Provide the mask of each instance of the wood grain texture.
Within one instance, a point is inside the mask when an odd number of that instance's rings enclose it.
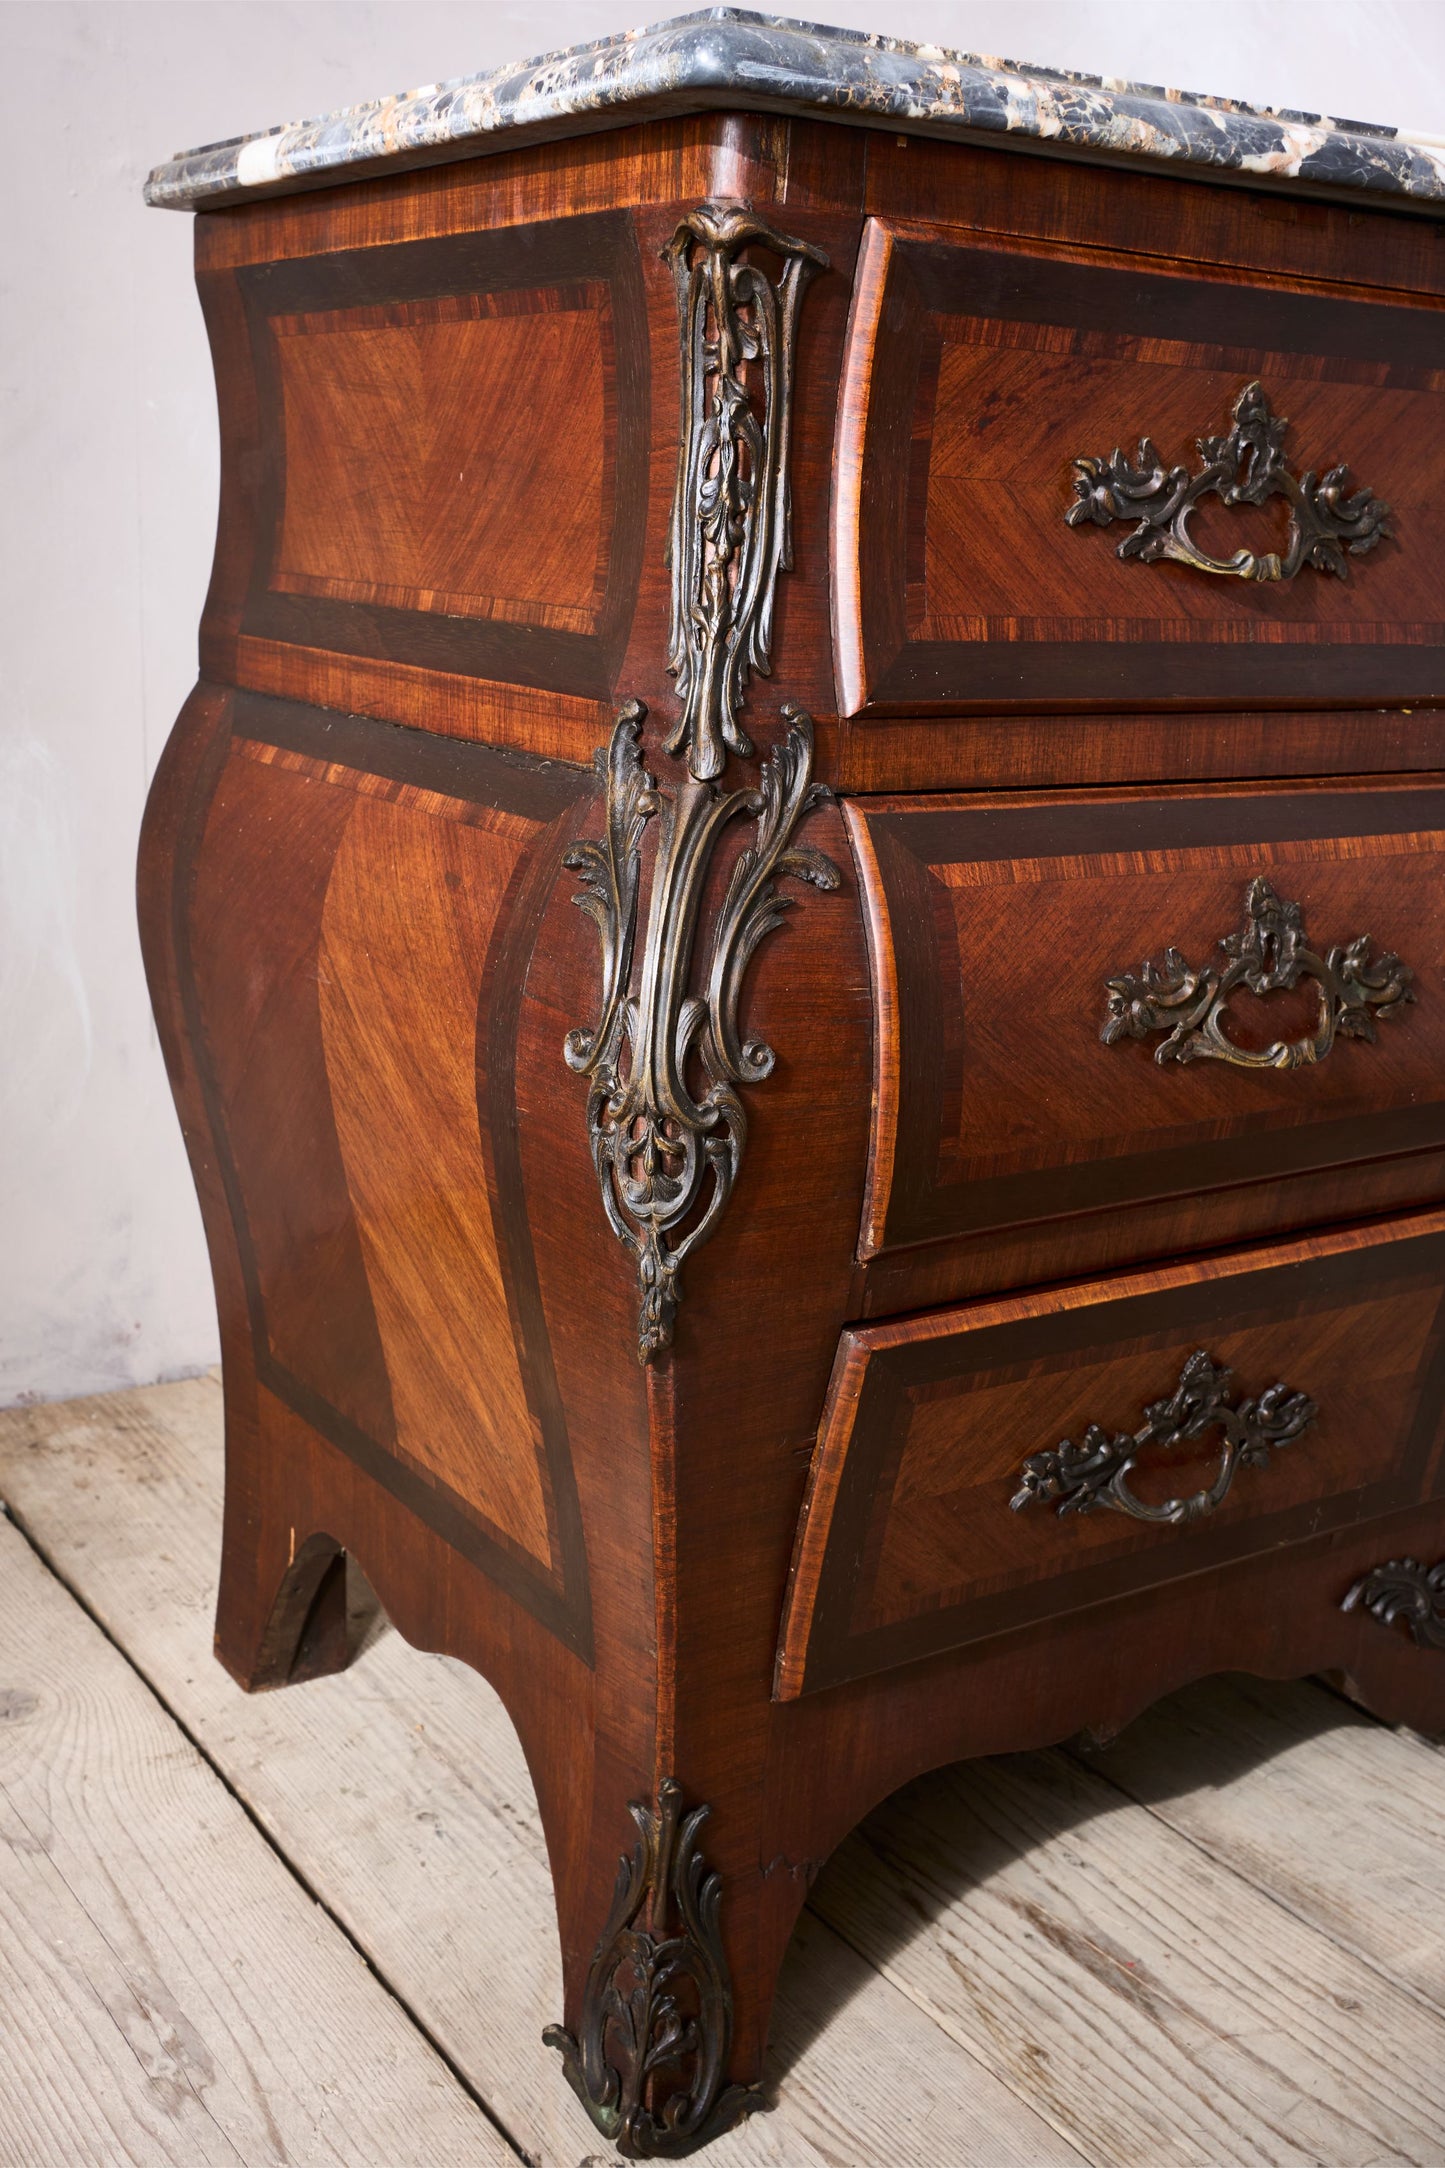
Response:
[[[1396,213],[1363,213],[1358,207],[1311,202],[1248,186],[1205,187],[1131,163],[1128,172],[1048,157],[1028,158],[985,146],[934,143],[881,131],[870,132],[865,201],[868,213],[1049,245],[1076,242],[1183,264],[1206,263],[1257,276],[1445,298],[1445,267],[1439,258],[1439,224]]]
[[[226,614],[246,637],[413,665],[592,699],[606,697],[626,640],[639,580],[649,414],[640,266],[630,221],[621,213],[279,262],[236,273],[248,347],[218,353],[218,375],[251,374],[256,434],[235,456],[258,465],[247,597],[230,606],[213,592],[207,615]],[[210,320],[223,347],[233,319],[221,299]]]
[[[835,692],[829,615],[849,621],[842,561],[829,594],[829,477],[841,411],[837,475],[845,497],[853,467],[841,349],[864,204],[902,231],[925,221],[946,241],[1025,262],[1072,253],[1126,278],[1189,266],[1222,293],[1273,290],[1316,307],[1328,288],[1354,311],[1424,317],[1440,283],[1423,222],[1262,198],[1164,177],[1094,173],[954,145],[945,150],[819,123],[712,115],[199,216],[199,265],[221,396],[224,455],[218,558],[203,631],[203,665],[209,677],[586,763],[623,694],[667,702],[664,543],[674,464],[676,337],[669,280],[656,255],[682,211],[710,194],[746,194],[829,251],[834,267],[809,296],[799,353],[794,469],[795,575],[779,590],[777,677],[820,719],[819,775],[846,790],[1044,784],[1189,776],[1347,772],[1438,765],[1442,741],[1429,684],[1386,705],[1337,679],[1320,696],[1292,674],[1261,703],[1234,691],[1229,714],[1127,713],[1092,665],[1087,695],[1105,714],[1078,715],[1078,684],[1018,715],[1018,688],[973,701],[969,718],[882,716],[851,724],[847,665]],[[519,267],[549,229],[583,284],[608,270],[589,234],[631,225],[648,332],[628,364],[649,392],[644,506],[614,527],[641,540],[626,657],[602,645],[557,669],[530,661],[592,636],[555,625],[445,616],[426,599],[446,592],[470,610],[482,607],[468,539],[482,492],[448,494],[427,552],[451,564],[398,588],[421,607],[277,594],[289,617],[242,627],[276,522],[279,405],[255,364],[241,281],[278,275],[343,293],[366,259],[425,262],[429,251],[452,249],[451,297],[352,305],[504,310],[525,292],[466,268],[486,235]],[[1187,595],[1176,568],[1116,566],[1106,534],[1068,535],[1059,519],[1054,554],[1093,590],[1101,557],[1120,581],[1157,575]],[[1363,608],[1374,576],[1429,559],[1391,546],[1363,564],[1350,588],[1305,574],[1295,588],[1333,590],[1328,607]],[[488,578],[513,591],[533,577],[527,550],[505,547]],[[575,611],[577,600],[540,601],[529,591],[499,598],[526,615]],[[398,389],[414,369],[414,331],[389,341]],[[1228,596],[1230,610],[1296,608],[1276,591]],[[613,455],[611,409],[604,417],[603,467],[625,479],[636,463]],[[328,517],[355,524],[338,470]],[[577,508],[572,486],[549,491],[564,524]],[[394,612],[363,633],[346,609]],[[1328,703],[1369,698],[1369,719]],[[385,402],[394,405],[391,359],[380,366]],[[951,481],[938,498],[943,522],[957,495]],[[1113,667],[1120,643],[1103,642],[1097,659]],[[483,633],[495,658],[474,675]],[[1083,222],[1069,233],[1060,212],[1072,203]],[[1301,378],[1299,396],[1319,401],[1321,386]],[[1188,433],[1221,425],[1190,414]],[[616,326],[638,316],[635,290]],[[1363,476],[1361,450],[1338,445]],[[313,495],[312,529],[326,525]]]
[[[198,252],[223,413],[223,510],[197,690],[157,777],[141,874],[147,965],[211,1241],[223,1325],[228,1463],[217,1650],[248,1687],[317,1677],[345,1663],[344,1558],[363,1568],[404,1636],[483,1672],[518,1727],[554,1879],[565,2021],[574,2028],[630,1817],[670,1777],[702,1805],[735,2004],[728,2077],[757,2079],[783,1952],[822,1858],[878,1799],[928,1766],[1115,1726],[1163,1691],[1227,1665],[1281,1678],[1327,1666],[1387,1715],[1431,1722],[1445,1710],[1445,1672],[1339,1597],[1368,1566],[1445,1541],[1445,1508],[1406,1409],[1434,1319],[1435,1266],[1412,1283],[1412,1225],[1378,1239],[1337,1225],[1439,1200],[1437,850],[1443,725],[1426,646],[1434,451],[1406,477],[1401,446],[1433,419],[1442,278],[1416,226],[1379,213],[1270,221],[1249,196],[955,150],[897,155],[877,133],[719,113],[201,217]],[[743,1026],[777,1061],[746,1099],[748,1150],[717,1236],[688,1260],[674,1347],[645,1374],[635,1361],[637,1272],[600,1209],[583,1083],[561,1059],[565,1035],[597,1019],[598,949],[560,861],[604,824],[591,758],[621,697],[648,704],[645,756],[671,787],[668,520],[677,469],[679,324],[666,244],[708,197],[736,198],[829,257],[802,310],[793,378],[791,562],[741,720],[766,756],[788,699],[819,716],[819,775],[872,801],[810,810],[803,839],[838,863],[840,888],[803,893],[750,961]],[[1149,1366],[1219,1332],[1258,1391],[1268,1344],[1339,1375],[1341,1336],[1369,1316],[1392,1353],[1340,1377],[1341,1433],[1288,1461],[1279,1524],[1226,1519],[1186,1574],[1155,1574],[1130,1530],[1087,1528],[1068,1569],[1031,1557],[985,1632],[939,1628],[984,1567],[944,1413],[958,1352],[894,1477],[903,1517],[879,1527],[861,1633],[925,1632],[793,1699],[774,1698],[778,1627],[834,1356],[901,1309],[1018,1291],[1021,1344],[999,1407],[1037,1380],[1035,1416],[1121,1420],[1174,1383]],[[1038,441],[1059,470],[1136,395],[1158,435],[1219,427],[1194,407],[1268,361],[1316,457],[1340,452],[1401,506],[1402,533],[1345,588],[1139,601],[1100,537],[1039,525]],[[1325,945],[1370,932],[1420,973],[1418,1009],[1308,1075],[1158,1074],[1145,1048],[1099,1049],[1100,980],[1164,946],[1234,931],[1246,878],[1275,873]],[[913,661],[967,656],[966,697],[921,677],[889,717],[841,714],[834,654],[868,656],[870,612]],[[865,545],[848,602],[833,478]],[[704,942],[736,862],[730,845],[700,900]],[[869,1243],[857,1254],[870,1126],[879,1133]],[[901,1334],[901,1363],[948,1339],[935,1318]],[[872,953],[848,828],[868,841]],[[977,541],[981,490],[1020,530]],[[1266,1237],[1274,1251],[1220,1261],[1221,1246]],[[1370,1251],[1380,1283],[1340,1288]],[[1130,1342],[1125,1310],[1159,1305]]]
[[[644,1692],[651,1765],[630,1797],[672,1772],[713,1809],[707,1828],[708,1861],[723,1878],[722,1922],[734,1979],[736,2068],[758,2067],[776,1970],[807,1887],[805,1875],[770,1871],[774,1785],[786,1781],[788,1749],[774,1719],[770,1682],[777,1619],[810,1441],[850,1289],[864,1159],[869,1059],[869,975],[840,810],[828,805],[809,816],[798,841],[827,853],[841,871],[837,892],[808,892],[759,950],[746,991],[746,1030],[778,1053],[766,1084],[747,1094],[748,1144],[734,1194],[714,1239],[688,1259],[672,1352],[643,1376],[636,1362],[637,1269],[607,1226],[588,1149],[583,1080],[558,1083],[558,1051],[566,1030],[596,1014],[595,940],[561,883],[535,948],[517,1049],[518,1119],[543,1292],[579,1463],[598,1648],[599,1757],[614,1696]],[[610,1884],[620,1834],[615,1812],[595,1861],[594,1902]],[[732,851],[719,853],[704,911],[719,906],[732,871]],[[625,1673],[613,1678],[601,1648],[610,1635]],[[621,1782],[602,1762],[598,1806]],[[651,1584],[639,1586],[638,1559],[651,1561]],[[600,808],[577,831],[598,833]]]
[[[583,1963],[588,1924],[574,1924],[587,1861],[568,1835],[574,1815],[585,1825],[590,1803],[590,1608],[566,1421],[557,1394],[524,1224],[515,1213],[502,1217],[511,1251],[508,1287],[550,1472],[564,1570],[561,1579],[539,1573],[458,1495],[425,1478],[375,1434],[276,1361],[257,1331],[257,1273],[207,1034],[196,1012],[194,853],[232,756],[233,700],[201,691],[173,737],[150,800],[140,875],[143,931],[152,992],[203,1204],[218,1289],[227,1384],[227,1530],[215,1646],[225,1665],[249,1687],[272,1686],[345,1663],[346,1642],[312,1615],[336,1584],[327,1560],[341,1550],[364,1559],[384,1587],[392,1614],[417,1644],[462,1653],[485,1667],[517,1715],[552,1847],[570,1963]],[[270,772],[324,802],[330,789],[304,764],[369,776],[372,797],[394,791],[457,801],[483,820],[506,806],[542,828],[563,819],[576,783],[571,775],[379,724],[251,703],[245,734],[302,764],[301,770],[243,757],[235,764],[249,777]],[[509,1045],[538,887],[524,879],[514,898],[519,918],[495,947],[467,1036],[478,1056],[478,1120],[485,1101],[489,1196],[516,1192],[515,1142],[507,1115],[512,1073],[494,1049]],[[313,947],[309,969],[304,961],[278,977],[256,974],[261,1004],[294,979],[304,1001],[291,1053],[312,1062],[310,1095],[298,1104],[304,1123],[331,1120],[314,1059],[320,1042]],[[280,937],[276,906],[294,910],[295,881],[313,879],[305,858],[271,857],[270,927]],[[303,1167],[294,1207],[325,1230],[333,1221],[314,1166]],[[282,1094],[274,1135],[257,1141],[261,1155],[297,1128],[298,1101]],[[285,1064],[287,1049],[266,1039],[249,1080],[260,1088],[267,1058]],[[359,1359],[380,1344],[363,1313],[352,1353]],[[328,1343],[320,1330],[300,1347],[315,1359]],[[550,851],[543,854],[544,893],[555,881]],[[266,836],[257,831],[250,845],[266,861]],[[519,1447],[531,1460],[536,1440],[531,1427]],[[425,1176],[425,1139],[418,1139],[415,1166]],[[300,938],[319,921],[298,913]],[[354,1226],[347,1255],[361,1256]]]
[[[571,764],[584,781],[588,748],[604,739],[613,717],[606,700],[517,686],[509,688],[501,705],[484,682],[461,672],[372,657],[345,656],[298,641],[279,641],[244,635],[222,645],[203,635],[202,652],[219,682],[232,678],[256,691],[335,712],[381,716],[411,730],[525,751],[538,758]]]
[[[363,1952],[539,2168],[569,2168],[598,2159],[597,2142],[540,2039],[561,1995],[547,1853],[519,1740],[494,1693],[467,1665],[422,1656],[369,1615],[367,1646],[351,1672],[294,1693],[242,1698],[206,1653],[221,1510],[221,1390],[210,1378],[0,1415],[0,1489],[102,1622],[200,1741],[274,1843],[325,1900]],[[963,2168],[1075,2168],[1084,2157],[995,2075],[991,2058],[960,2049],[816,1917],[805,1917],[784,1970],[769,2068],[770,2110],[719,2142],[712,2156],[726,2168],[838,2168],[894,2168],[900,2143]],[[73,2168],[37,2145],[22,2168]],[[356,2100],[368,2102],[378,2079],[370,2067],[355,2084]],[[375,2049],[377,2030],[357,2019],[358,2051]],[[405,2136],[386,2168],[416,2158]],[[173,2168],[189,2168],[205,2154],[178,2152]],[[354,2159],[377,2159],[359,2138]]]
[[[531,828],[505,813],[485,822],[442,800],[432,808],[359,794],[330,872],[316,960],[327,1087],[392,1393],[396,1448],[481,1509],[495,1527],[548,1569],[555,1567],[550,1476],[533,1423],[515,1340],[477,1115],[477,1012],[490,941]],[[425,1172],[415,1166],[414,1140],[425,1140]]]
[[[844,708],[1148,707],[1428,702],[1435,697],[1443,638],[1430,572],[1439,492],[1428,446],[1442,386],[1439,308],[1240,277],[1183,277],[1176,265],[1079,246],[993,248],[976,234],[872,219],[865,234],[842,390],[834,539],[840,679]],[[1074,458],[1151,437],[1167,464],[1191,461],[1196,437],[1223,433],[1239,390],[1259,378],[1275,413],[1290,417],[1290,464],[1318,474],[1341,461],[1396,509],[1395,535],[1341,581],[1312,572],[1274,586],[1117,559],[1118,534],[1066,529]],[[1232,515],[1216,502],[1200,508],[1199,537],[1209,550],[1280,547],[1284,519],[1263,508]]]
[[[318,311],[273,319],[287,457],[284,505],[271,586],[278,591],[464,617],[500,618],[595,635],[606,586],[611,538],[605,453],[617,450],[607,421],[613,342],[607,286],[593,281],[573,289],[535,288]],[[444,527],[435,509],[453,490],[465,500],[465,517]]]
[[[195,866],[182,850],[176,902],[200,1080],[238,1226],[252,1362],[269,1387],[492,1570],[568,1637],[586,1644],[586,1584],[568,1449],[535,1308],[525,1226],[517,1214],[506,1117],[494,1133],[487,1102],[492,1004],[512,997],[497,974],[528,855],[572,796],[568,774],[515,766],[375,725],[349,724],[251,699],[206,797],[195,806]],[[245,946],[231,938],[238,914],[251,928]]]
[[[1440,1489],[1441,1394],[1445,1392],[1445,1215],[1428,1215],[1352,1233],[986,1303],[843,1334],[800,1529],[779,1653],[779,1691],[790,1697],[1157,1583],[1424,1501]],[[1143,1525],[1112,1513],[1063,1517],[1038,1501],[1018,1515],[1007,1510],[1025,1460],[1098,1423],[1111,1437],[1138,1429],[1146,1405],[1168,1399],[1196,1347],[1236,1372],[1237,1396],[1256,1396],[1281,1379],[1320,1410],[1308,1432],[1259,1471],[1243,1471],[1219,1510],[1189,1529]],[[1151,1503],[1207,1488],[1219,1463],[1217,1432],[1209,1432],[1182,1451],[1145,1456],[1137,1489]]]
[[[390,2168],[421,2153],[471,2168],[498,2168],[515,2157],[338,1930],[319,1909],[126,1663],[0,1515],[0,1982],[0,2158],[11,2168],[276,2168],[304,2162],[322,2168]]]
[[[198,219],[198,268],[223,411],[222,535],[202,630],[202,667],[214,679],[588,763],[608,709],[627,695],[668,702],[666,533],[676,463],[677,329],[672,277],[660,254],[682,217],[707,196],[754,195],[829,254],[833,267],[811,300],[800,334],[794,431],[794,563],[808,573],[780,603],[777,638],[791,656],[789,691],[820,714],[834,707],[828,625],[826,518],[836,381],[864,168],[861,138],[822,155],[829,130],[706,115],[674,129],[632,132],[546,160],[525,152],[414,178],[400,197],[389,179],[324,191],[276,222],[243,205],[232,220]]]
[[[818,1910],[960,2043],[988,2043],[1055,2126],[1070,2130],[1091,2156],[1140,2168],[1163,2161],[1176,2168],[1356,2168],[1389,2159],[1435,2168],[1441,2127],[1439,2014],[1351,1958],[1152,1817],[1133,1823],[1113,1787],[1062,1754],[973,1765],[924,1782],[895,1800],[844,1848],[814,1895]],[[923,1910],[933,1929],[913,1936],[901,1922]],[[1428,1918],[1438,1918],[1438,1895],[1422,1899]],[[1416,2085],[1421,2054],[1432,2075]]]
[[[793,127],[762,115],[689,116],[582,135],[408,174],[335,184],[287,200],[242,201],[219,215],[203,212],[196,217],[197,261],[202,268],[229,269],[381,243],[431,239],[462,231],[490,231],[613,208],[619,201],[656,202],[706,198],[711,191],[743,196],[801,192],[835,200],[841,187],[861,209],[863,184],[862,138],[815,124]],[[811,159],[799,156],[800,137],[822,146]]]
[[[1231,1678],[1206,1681],[1166,1703],[1114,1741],[1085,1749],[1091,1769],[1306,1925],[1320,1929],[1436,2010],[1445,2014],[1445,1940],[1434,1918],[1443,1828],[1439,1753],[1414,1735],[1382,1729],[1320,1686]],[[1252,1779],[1243,1796],[1229,1782],[1232,1771],[1248,1766]]]
[[[854,801],[848,818],[866,888],[880,1022],[865,1251],[1032,1224],[1031,1276],[1056,1272],[1041,1222],[1177,1198],[1188,1211],[1200,1190],[1223,1192],[1319,1169],[1411,1153],[1418,1183],[1434,1180],[1445,1115],[1435,1090],[1445,1049],[1441,851],[1445,844],[1445,792],[1380,784],[1340,790],[1177,791],[1168,795]],[[1416,971],[1416,1004],[1381,1022],[1375,1043],[1339,1041],[1316,1066],[1290,1071],[1241,1068],[1222,1061],[1159,1064],[1159,1038],[1102,1043],[1108,981],[1176,947],[1195,970],[1217,968],[1242,922],[1245,891],[1257,875],[1302,909],[1307,938],[1323,954],[1370,933],[1377,951],[1398,950]],[[1312,980],[1290,993],[1233,996],[1227,1028],[1245,1048],[1312,1034],[1321,997]],[[1423,1205],[1440,1193],[1425,1185],[1407,1197]]]
[[[1413,1154],[1217,1190],[1102,1208],[1058,1221],[1034,1223],[881,1252],[857,1267],[851,1309],[859,1322],[1055,1280],[1066,1280],[1139,1265],[1166,1265],[1197,1251],[1266,1238],[1301,1237],[1318,1228],[1412,1208],[1445,1194],[1445,1153]]]
[[[1438,770],[1445,755],[1445,713],[1435,706],[1408,705],[1332,710],[1298,707],[1286,713],[1232,708],[1225,712],[1072,712],[907,716],[875,715],[824,721],[818,732],[818,773],[841,794],[1065,788],[1141,783],[1195,783],[1223,779],[1352,776]]]
[[[1318,1689],[1217,1680],[1141,1717],[1087,1777],[1055,1753],[937,1775],[873,1819],[818,1882],[786,1963],[775,2031],[773,2110],[719,2143],[718,2161],[893,2168],[899,2143],[960,2168],[1154,2168],[1159,2160],[1309,2160],[1354,2168],[1383,2142],[1436,2168],[1411,2135],[1431,2113],[1438,2052],[1429,2026],[1445,1932],[1431,1844],[1442,1796],[1442,1756],[1408,1734],[1391,1735]],[[280,1846],[541,2168],[567,2168],[590,2152],[587,2127],[549,2073],[535,2032],[556,2003],[545,1860],[518,1744],[493,1695],[465,1666],[426,1659],[375,1627],[352,1674],[293,1694],[240,1699],[204,1655],[220,1498],[220,1391],[201,1380],[0,1416],[0,1489]],[[75,2152],[47,2152],[48,2127],[24,2155],[24,2168],[71,2168]],[[17,2097],[35,2110],[34,2068],[10,2060]],[[1328,1998],[1310,2024],[1279,2021],[1313,1994]],[[364,2103],[384,2071],[368,2066],[351,2097]],[[1211,1946],[1201,1929],[1227,1913],[1227,1929]],[[251,1974],[236,1990],[256,2010]],[[1128,1917],[1130,1891],[1149,1917]]]

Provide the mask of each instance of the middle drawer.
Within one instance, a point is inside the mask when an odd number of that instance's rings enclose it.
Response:
[[[1377,1203],[1365,1182],[1350,1202],[1359,1211],[1427,1202],[1441,1194],[1440,1146],[1445,1143],[1445,784],[1433,776],[1350,787],[1182,788],[1166,793],[856,800],[846,807],[867,900],[878,1015],[877,1089],[861,1256],[1128,1208],[1150,1208],[1151,1248],[1170,1246],[1169,1201],[1260,1186],[1251,1235],[1339,1213],[1335,1195],[1311,1211],[1299,1177],[1360,1162],[1395,1162]],[[1196,1204],[1173,1238],[1183,1248],[1234,1237],[1239,1218],[1213,1232]],[[1047,1236],[1031,1245],[1031,1278],[1050,1269]]]

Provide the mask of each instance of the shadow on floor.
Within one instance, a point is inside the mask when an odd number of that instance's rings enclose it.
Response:
[[[837,1963],[837,1951],[795,1936],[784,1963],[780,2015],[766,2075],[770,2099],[790,2068],[868,1980],[1002,1870],[1040,1844],[1127,1805],[1147,1807],[1201,1788],[1229,1786],[1296,1745],[1340,1729],[1378,1729],[1377,1721],[1323,1681],[1280,1682],[1234,1675],[1198,1681],[1143,1712],[1114,1743],[1078,1738],[1061,1747],[947,1766],[911,1782],[873,1811],[839,1848],[816,1882],[807,1906],[848,1940],[848,1919],[867,1918],[867,1955],[850,1943],[848,1964]],[[1094,1968],[1102,1960],[1120,1991],[1136,1995],[1143,1983],[1093,1945],[1069,1953]],[[901,1851],[915,1856],[918,1831],[927,1832],[928,1872],[901,1877],[894,1862]],[[1031,1913],[1020,1925],[1057,1936],[1058,1922]]]

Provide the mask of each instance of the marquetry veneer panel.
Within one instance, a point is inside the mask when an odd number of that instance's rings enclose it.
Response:
[[[833,531],[842,712],[1045,707],[1305,705],[1437,698],[1445,631],[1434,568],[1445,546],[1445,318],[1435,300],[1255,278],[1138,254],[1034,244],[875,217],[866,227],[845,369]],[[1165,466],[1197,467],[1196,439],[1226,432],[1235,398],[1255,378],[1289,427],[1284,450],[1292,468],[1320,473],[1339,462],[1392,507],[1393,537],[1351,562],[1348,580],[1305,568],[1288,583],[1209,577],[1175,564],[1120,560],[1115,552],[1131,526],[1066,528],[1075,459],[1152,439]],[[1284,503],[1229,509],[1206,498],[1195,518],[1196,536],[1214,553],[1282,548]]]
[[[778,1692],[786,1699],[1349,1525],[1438,1495],[1444,1383],[1445,1215],[1174,1268],[944,1311],[913,1321],[848,1331],[842,1336],[800,1531],[779,1659]],[[1046,1502],[1010,1511],[1023,1461],[1096,1423],[1112,1435],[1136,1430],[1146,1406],[1168,1398],[1197,1348],[1234,1370],[1236,1397],[1256,1397],[1280,1380],[1317,1403],[1316,1420],[1261,1467],[1242,1467],[1218,1510],[1190,1526],[1145,1524],[1109,1509],[1061,1516]],[[1134,1487],[1154,1504],[1206,1488],[1219,1463],[1218,1430],[1184,1447],[1145,1455]]]
[[[211,791],[184,935],[195,978],[195,1025],[242,1246],[257,1371],[267,1386],[569,1639],[585,1639],[585,1582],[569,1453],[541,1321],[516,1153],[510,1060],[491,1060],[493,1017],[505,1012],[527,949],[523,919],[551,890],[526,878],[581,779],[508,765],[492,753],[250,696],[238,701],[226,757]]]
[[[246,316],[261,468],[250,579],[239,628],[248,641],[602,698],[626,641],[639,578],[648,430],[646,331],[635,236],[625,214],[603,213],[545,225],[402,242],[254,266],[212,280],[215,337],[229,339],[226,295],[234,279]]]
[[[531,288],[515,294],[459,296],[274,319],[286,448],[285,496],[271,590],[466,618],[501,619],[596,635],[606,590],[610,541],[607,400],[612,335],[606,288],[593,283],[575,289]],[[459,516],[443,521],[436,509],[455,490]]]
[[[851,801],[847,811],[864,878],[880,1003],[878,1090],[864,1252],[1063,1219],[1403,1154],[1418,1154],[1419,1188],[1392,1204],[1434,1201],[1441,1176],[1428,1151],[1445,1140],[1445,788],[1424,779],[1343,790],[1211,789],[1145,794]],[[1222,965],[1221,939],[1241,933],[1246,890],[1257,875],[1302,909],[1306,937],[1322,952],[1369,934],[1377,951],[1397,951],[1413,972],[1414,1002],[1379,1021],[1374,1043],[1341,1037],[1313,1067],[1246,1069],[1218,1059],[1157,1062],[1164,1034],[1105,1045],[1106,982],[1177,946],[1196,970]],[[1308,1035],[1318,1014],[1318,988],[1306,979],[1293,991],[1231,997],[1227,1028],[1244,1047]],[[1277,1218],[1253,1221],[1257,1233],[1299,1224],[1300,1199],[1280,1194]],[[1033,1277],[1069,1268],[1036,1249],[1028,1262]]]

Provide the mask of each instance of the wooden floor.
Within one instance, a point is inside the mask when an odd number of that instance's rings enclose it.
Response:
[[[489,1688],[459,1665],[411,1651],[378,1619],[347,1675],[247,1699],[209,1651],[219,1528],[221,1392],[206,1379],[0,1415],[0,1863],[0,2168],[356,2168],[591,2167],[608,2159],[539,2039],[560,1998],[547,1872],[531,1789],[511,1730]],[[1445,2168],[1445,1750],[1374,1724],[1320,1686],[1211,1681],[1160,1706],[1107,1751],[1055,1750],[944,1772],[900,1793],[843,1848],[819,1882],[789,1955],[775,2036],[771,2109],[708,2152],[717,2168],[1384,2168]]]

